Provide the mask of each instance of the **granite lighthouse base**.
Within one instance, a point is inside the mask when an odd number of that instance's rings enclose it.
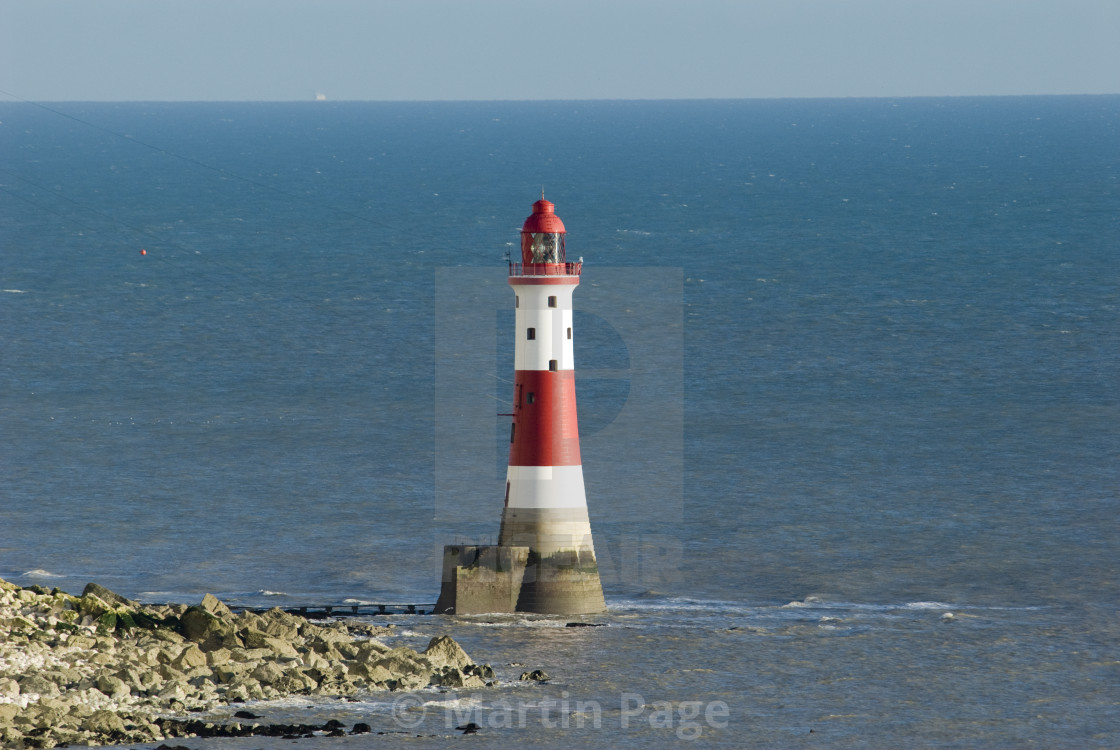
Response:
[[[444,548],[441,592],[434,611],[438,614],[473,614],[527,612],[546,614],[590,614],[605,611],[605,606],[598,569],[593,554],[585,555],[578,551],[561,551],[542,557],[525,546],[486,545],[449,545]]]

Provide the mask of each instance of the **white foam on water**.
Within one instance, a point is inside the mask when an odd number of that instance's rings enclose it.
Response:
[[[26,577],[43,578],[64,578],[64,575],[54,573],[41,569],[33,569],[22,574]]]
[[[137,593],[137,598],[141,601],[152,601],[165,602],[172,601],[175,595],[173,592],[157,591],[145,591]]]
[[[745,611],[756,608],[743,602],[724,600],[696,599],[684,597],[666,597],[662,598],[650,598],[614,600],[608,603],[608,609],[611,613],[622,611],[634,610],[647,611],[659,611],[702,610],[721,613]]]
[[[565,628],[567,624],[567,620],[551,620],[519,618],[501,621],[499,620],[468,620],[463,624],[469,624],[477,627],[494,628]]]

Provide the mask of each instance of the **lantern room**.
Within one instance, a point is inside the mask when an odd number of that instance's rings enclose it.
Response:
[[[560,264],[565,262],[564,226],[561,220],[554,212],[554,204],[542,198],[532,205],[532,214],[525,220],[521,232],[521,245],[522,261],[523,265],[540,264]]]

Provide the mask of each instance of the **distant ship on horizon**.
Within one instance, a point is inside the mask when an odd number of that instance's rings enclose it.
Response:
[[[324,93],[320,92],[315,92],[315,101],[326,101],[327,97]]]

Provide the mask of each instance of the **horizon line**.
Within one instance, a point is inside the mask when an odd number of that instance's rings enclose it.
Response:
[[[543,103],[587,103],[698,102],[785,101],[903,100],[924,99],[981,99],[1107,97],[1120,96],[1120,92],[1093,93],[965,94],[850,95],[822,96],[694,97],[669,97],[661,98],[639,97],[609,97],[518,99],[513,98],[445,99],[321,99],[317,97],[277,99],[157,99],[149,98],[127,99],[28,99],[0,89],[0,94],[10,99],[3,103],[112,104],[156,103],[163,104],[217,104],[221,103],[270,104],[295,104],[304,103],[316,105],[350,103],[389,104]]]

